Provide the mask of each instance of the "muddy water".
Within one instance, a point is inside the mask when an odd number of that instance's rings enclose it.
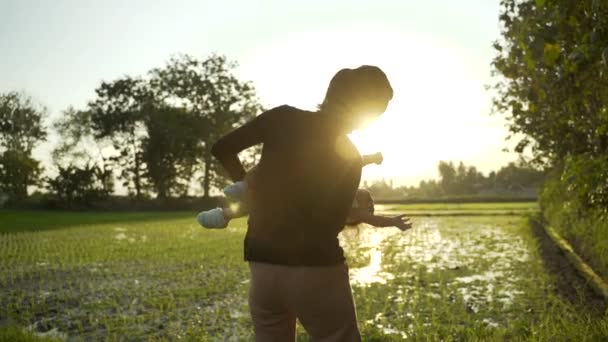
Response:
[[[422,218],[414,220],[415,228],[404,233],[394,228],[363,228],[346,230],[339,236],[347,255],[364,255],[368,263],[350,268],[351,285],[355,288],[386,288],[386,296],[394,303],[416,304],[420,302],[420,296],[440,302],[462,302],[469,313],[507,311],[524,293],[521,283],[526,274],[519,271],[520,266],[530,260],[530,246],[515,232],[503,227],[511,223],[508,219],[478,220],[463,217],[458,219]],[[409,332],[387,327],[381,319],[382,307],[375,317],[367,322],[386,332],[391,332],[403,336]],[[489,329],[501,326],[493,317],[478,317]]]

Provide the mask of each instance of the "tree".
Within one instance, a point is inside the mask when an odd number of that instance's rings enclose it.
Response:
[[[47,187],[60,198],[70,202],[81,202],[81,204],[88,204],[92,198],[100,199],[109,195],[114,189],[114,179],[111,163],[108,156],[104,155],[104,139],[94,139],[91,111],[79,111],[71,106],[63,112],[61,117],[53,122],[53,128],[61,138],[58,144],[52,152],[52,158],[59,175],[54,178],[47,178]],[[81,186],[81,189],[75,189],[74,186]],[[97,191],[93,196],[92,190]]]
[[[103,82],[95,91],[98,97],[89,103],[90,120],[93,133],[96,139],[110,139],[118,154],[110,159],[120,167],[120,177],[123,181],[123,185],[135,193],[137,198],[141,198],[147,187],[145,176],[145,166],[143,162],[143,154],[142,139],[146,133],[143,124],[146,115],[156,107],[156,100],[147,81],[129,76],[110,82]]]
[[[608,97],[608,3],[600,0],[542,0],[530,1],[502,0],[500,17],[503,39],[494,43],[497,54],[493,62],[494,74],[502,76],[495,84],[497,95],[494,100],[494,111],[508,115],[511,133],[524,133],[524,138],[517,144],[516,151],[520,152],[530,146],[537,162],[549,165],[570,155],[587,153],[591,156],[604,155],[608,150],[608,109],[605,104]]]
[[[374,197],[383,198],[396,198],[404,196],[404,188],[399,187],[395,188],[393,185],[393,181],[389,180],[388,182],[385,179],[374,181],[369,185],[366,181],[363,186],[372,193]]]
[[[35,103],[29,96],[15,92],[0,94],[0,148],[2,152],[0,156],[0,189],[7,192],[9,196],[15,199],[21,199],[27,197],[27,188],[38,183],[41,168],[38,162],[30,156],[35,146],[46,138],[46,131],[43,125],[42,121],[47,109]]]
[[[47,184],[49,189],[63,204],[68,206],[79,205],[89,206],[93,201],[107,198],[109,194],[107,183],[111,181],[112,174],[110,170],[87,164],[83,167],[71,165],[66,167],[58,166],[58,175],[54,178],[47,179]]]
[[[497,183],[505,188],[509,189],[531,187],[539,187],[545,177],[545,173],[544,172],[533,168],[521,162],[516,163],[511,161],[507,166],[502,167],[496,174],[495,178]]]
[[[21,200],[27,197],[27,190],[28,186],[39,185],[39,178],[42,170],[38,161],[34,160],[30,155],[24,152],[15,150],[5,150],[0,156],[0,190],[8,194],[10,199],[17,200]]]
[[[482,173],[477,171],[477,169],[473,166],[468,167],[461,161],[456,168],[452,161],[448,162],[440,161],[438,167],[440,178],[440,185],[445,195],[468,195],[475,194],[478,189],[482,187],[486,180]]]
[[[224,175],[218,164],[212,157],[210,150],[213,143],[226,133],[254,117],[262,108],[258,102],[253,86],[248,82],[242,82],[233,73],[237,63],[228,61],[225,56],[214,54],[202,61],[188,55],[180,55],[170,59],[164,68],[154,69],[151,73],[153,86],[159,98],[168,103],[173,104],[185,109],[200,121],[199,143],[202,150],[201,163],[204,167],[203,182],[204,196],[208,197],[214,180],[218,186],[222,182]]]
[[[465,194],[476,194],[478,190],[482,188],[486,183],[486,178],[483,173],[479,172],[475,166],[470,166],[466,168],[466,173],[464,177],[464,186],[463,186]]]
[[[61,139],[52,151],[52,158],[55,163],[61,165],[72,162],[75,160],[81,160],[85,163],[96,157],[103,159],[102,148],[99,140],[95,140],[93,136],[93,128],[91,118],[92,116],[90,111],[80,111],[70,106],[60,114],[63,114],[52,123],[52,127]],[[91,155],[95,153],[99,156]]]
[[[147,166],[147,176],[153,185],[158,197],[164,198],[172,194],[186,194],[199,157],[202,153],[199,136],[203,129],[201,120],[180,108],[165,107],[167,108],[159,108],[149,112],[145,120],[147,135],[142,142],[143,153],[142,158]]]
[[[453,194],[457,192],[457,173],[456,169],[454,165],[451,161],[449,162],[440,161],[438,167],[440,178],[439,182],[442,189],[445,194],[449,195]]]
[[[495,74],[501,77],[494,86],[497,92],[494,102],[495,111],[506,114],[510,122],[510,131],[525,135],[515,148],[519,153],[529,146],[537,163],[554,169],[554,186],[562,186],[561,182],[568,179],[570,184],[563,185],[569,198],[585,198],[584,203],[601,208],[603,203],[608,203],[608,184],[603,177],[605,171],[597,166],[605,164],[608,154],[608,2],[600,0],[540,0],[530,1],[502,0],[500,20],[503,27],[501,40],[494,43],[497,54],[493,62]],[[593,186],[589,186],[588,180],[593,180]]]
[[[8,92],[10,93],[0,94],[0,147],[6,150],[20,151],[30,153],[35,146],[46,138],[46,131],[42,124],[42,120],[46,113],[46,108],[40,106],[34,103],[32,99],[26,95],[15,92]]]
[[[146,78],[126,76],[112,82],[103,82],[96,92],[98,97],[89,103],[92,130],[96,139],[110,139],[118,153],[113,159],[121,171],[120,177],[124,185],[136,193],[139,198],[149,189],[153,189],[159,198],[179,194],[186,195],[190,186],[190,180],[199,170],[203,172],[204,193],[207,197],[212,186],[221,184],[224,178],[223,173],[211,156],[210,151],[211,145],[222,135],[255,116],[262,109],[256,99],[254,90],[250,83],[240,81],[232,74],[236,64],[228,61],[224,56],[214,55],[202,61],[186,55],[181,55],[170,60],[165,67],[151,70]]]
[[[440,183],[435,180],[430,180],[426,181],[422,180],[419,184],[418,189],[412,189],[413,196],[418,196],[424,198],[434,198],[441,197],[444,193]]]

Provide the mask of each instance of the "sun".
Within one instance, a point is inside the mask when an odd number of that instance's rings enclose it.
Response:
[[[253,80],[259,95],[269,108],[287,103],[303,109],[315,110],[322,100],[330,79],[337,70],[346,67],[355,67],[366,64],[379,66],[385,71],[394,89],[394,97],[385,113],[367,127],[349,135],[362,154],[382,152],[384,156],[384,164],[368,166],[364,170],[364,179],[399,178],[410,183],[436,176],[436,166],[439,160],[471,160],[491,149],[501,150],[494,146],[485,146],[480,142],[491,140],[500,143],[504,139],[496,136],[504,135],[504,129],[488,119],[489,97],[484,88],[484,81],[475,74],[475,66],[470,65],[462,51],[446,42],[425,35],[387,30],[361,29],[326,32],[308,33],[283,41],[276,41],[268,46],[260,47],[242,64],[243,77]]]

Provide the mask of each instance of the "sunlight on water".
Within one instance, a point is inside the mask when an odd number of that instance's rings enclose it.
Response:
[[[530,256],[524,241],[519,237],[489,224],[446,225],[446,220],[422,219],[415,222],[415,228],[404,233],[394,228],[377,228],[365,227],[357,229],[346,229],[340,236],[341,243],[348,255],[355,257],[360,267],[351,267],[350,276],[353,286],[371,286],[385,284],[397,278],[401,279],[411,277],[417,278],[420,271],[427,273],[441,272],[446,275],[445,284],[453,288],[453,293],[460,297],[470,312],[477,312],[491,302],[499,303],[500,307],[507,308],[524,292],[516,285],[520,278],[515,277],[512,270],[515,265],[528,262]],[[405,285],[402,292],[400,287],[392,297],[395,302],[405,303],[418,299],[406,294],[412,289]],[[442,295],[437,293],[439,284],[430,282],[427,287],[432,290],[425,295],[430,298],[440,299]],[[479,260],[487,262],[489,267],[478,268]],[[487,324],[490,328],[495,326],[495,322],[489,320]]]
[[[498,278],[504,276],[503,272],[497,271],[499,272],[490,271],[488,272],[483,273],[485,274],[479,274],[470,276],[460,277],[456,278],[455,281],[463,283],[471,283],[477,281],[483,281],[487,282],[494,281]]]
[[[396,229],[386,228],[362,228],[359,230],[353,229],[344,232],[341,236],[341,240],[350,239],[358,239],[359,244],[358,248],[372,248],[368,253],[370,261],[367,266],[359,268],[354,268],[350,270],[350,276],[351,280],[354,285],[368,285],[374,283],[384,283],[388,280],[394,279],[394,276],[390,273],[382,271],[382,255],[383,243],[389,235],[402,233]]]
[[[387,317],[385,317],[383,313],[377,313],[374,319],[368,320],[364,323],[373,325],[377,328],[381,330],[385,335],[397,335],[403,339],[407,339],[408,335],[403,331],[397,329],[391,326],[388,322]],[[412,317],[411,313],[407,313]]]
[[[381,272],[382,268],[381,261],[382,263],[382,252],[378,249],[373,249],[371,252],[371,260],[369,265],[365,267],[351,270],[350,274],[351,280],[354,284],[359,285],[364,285],[374,283],[386,283],[386,281],[395,278],[392,274],[385,272]]]

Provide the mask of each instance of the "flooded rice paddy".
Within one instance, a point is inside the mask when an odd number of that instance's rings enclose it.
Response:
[[[242,241],[245,230],[245,220],[234,221],[228,229],[212,231],[199,229],[190,214],[180,218],[159,216],[158,220],[89,224],[29,232],[0,233],[0,326],[18,326],[39,336],[69,340],[166,340],[239,341],[252,339],[252,329],[247,307],[248,270],[242,259]],[[550,295],[554,285],[543,268],[534,239],[523,216],[413,217],[414,229],[404,232],[391,228],[360,227],[343,231],[339,238],[347,256],[360,327],[365,341],[409,340],[451,340],[519,338],[533,336],[533,326],[545,321],[559,301]],[[298,340],[308,340],[302,328],[298,326]]]
[[[486,218],[473,217],[456,219],[432,218],[414,219],[416,229],[403,233],[395,229],[361,228],[344,231],[341,238],[348,254],[356,261],[351,267],[351,283],[355,291],[358,306],[366,317],[364,323],[387,334],[403,337],[419,335],[437,325],[456,324],[463,326],[476,326],[481,329],[507,328],[511,322],[520,319],[523,311],[531,312],[543,306],[535,300],[548,285],[540,267],[533,244],[521,236],[522,218]]]

